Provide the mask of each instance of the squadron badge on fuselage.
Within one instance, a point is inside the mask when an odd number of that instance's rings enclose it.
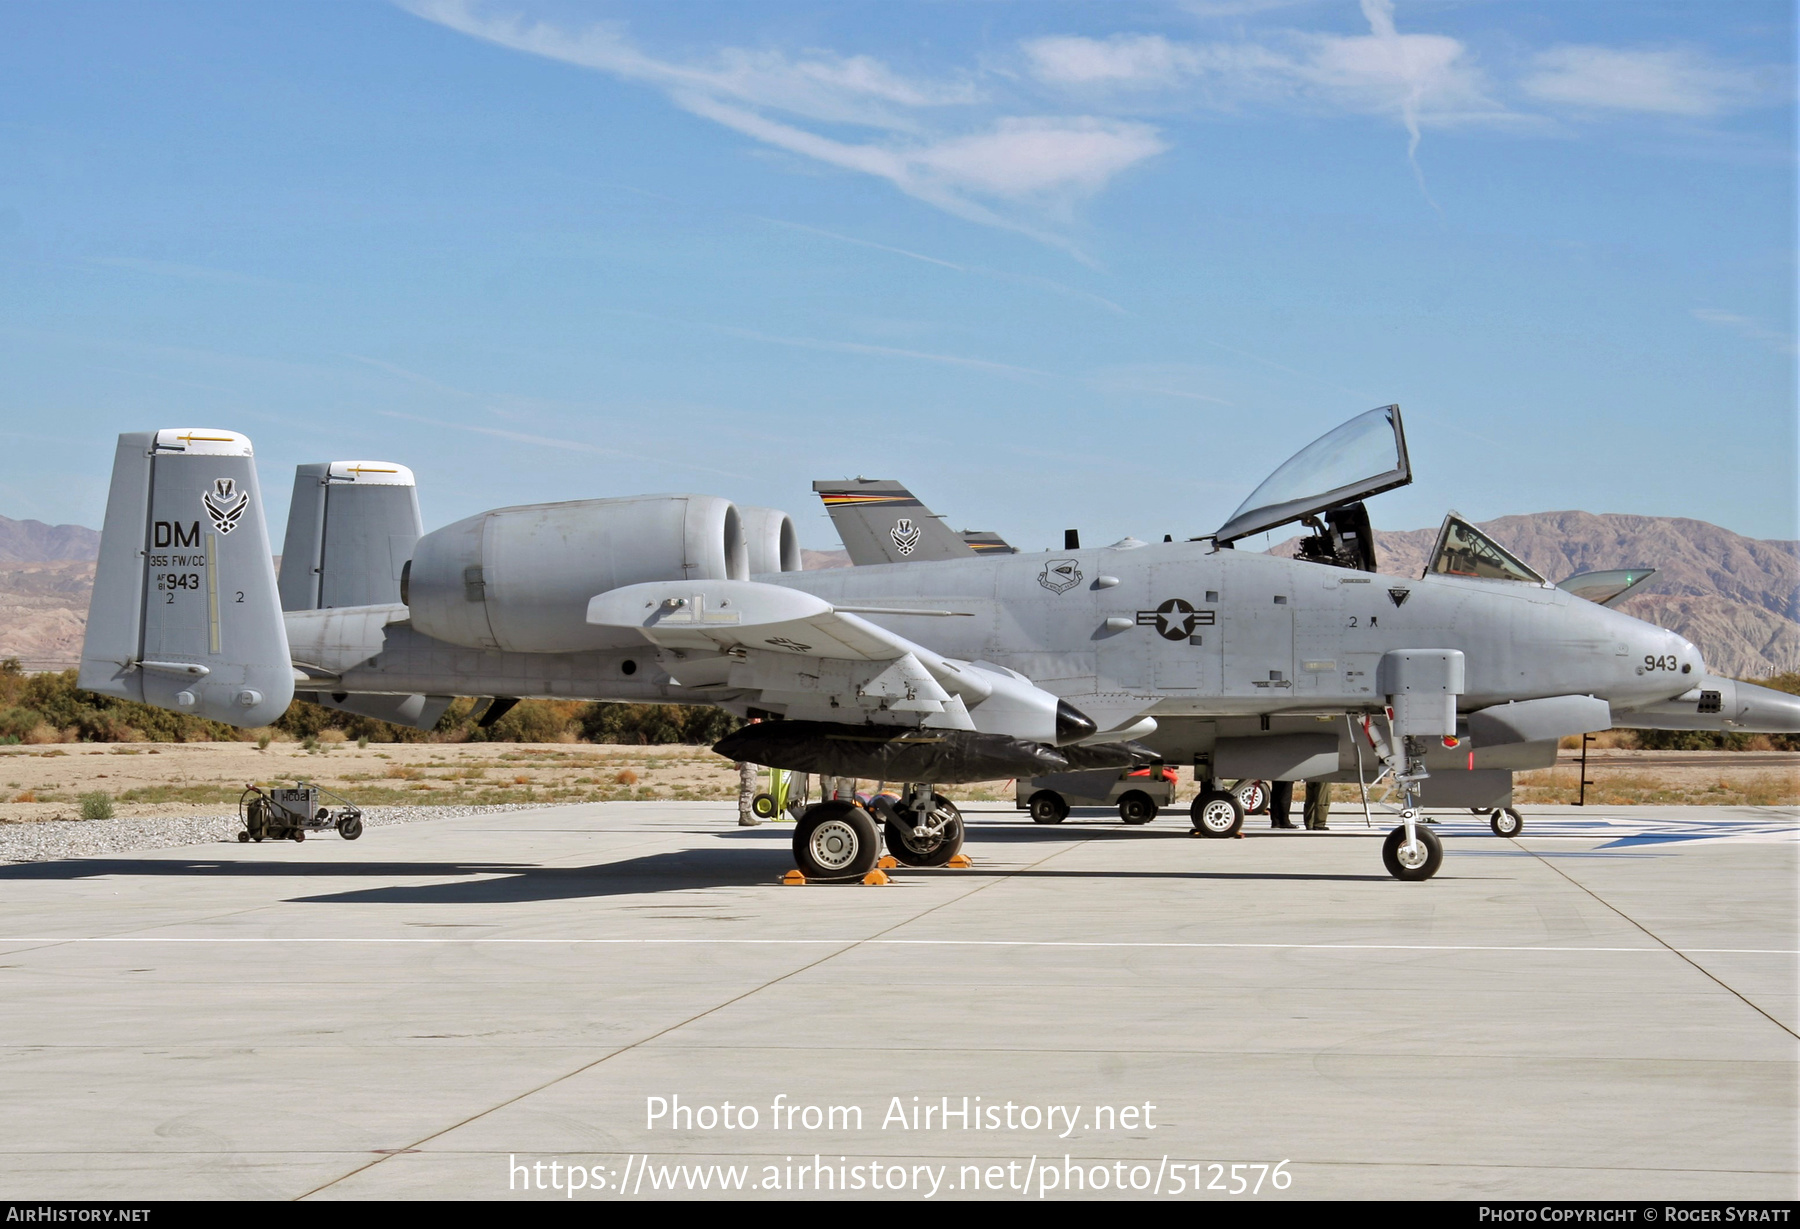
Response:
[[[1048,562],[1038,578],[1040,585],[1059,595],[1073,588],[1081,582],[1083,575],[1076,559],[1057,559]]]

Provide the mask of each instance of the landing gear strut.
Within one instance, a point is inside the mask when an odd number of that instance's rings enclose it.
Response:
[[[1394,779],[1402,794],[1401,826],[1393,830],[1383,843],[1383,862],[1390,874],[1404,881],[1421,881],[1431,878],[1441,866],[1443,854],[1441,840],[1417,817],[1421,783],[1429,776],[1424,764],[1425,740],[1411,734],[1400,738],[1401,751],[1392,764]]]

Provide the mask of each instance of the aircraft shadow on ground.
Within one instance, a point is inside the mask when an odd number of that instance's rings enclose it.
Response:
[[[438,882],[393,883],[284,898],[288,903],[350,903],[459,905],[506,904],[652,894],[726,887],[774,886],[794,864],[786,845],[745,848],[739,837],[764,834],[734,833],[712,848],[665,852],[578,867],[559,867],[495,861],[261,862],[211,858],[99,858],[0,866],[0,881],[75,881],[110,876],[147,877],[349,880],[421,878]],[[898,870],[899,879],[950,878],[973,882],[1008,877],[1026,880],[1382,882],[1389,878],[1383,874],[1252,871],[991,868],[978,866],[960,870]]]

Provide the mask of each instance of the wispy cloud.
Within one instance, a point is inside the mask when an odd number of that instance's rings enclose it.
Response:
[[[1800,348],[1793,334],[1771,329],[1754,318],[1713,308],[1695,308],[1690,313],[1697,319],[1709,324],[1731,330],[1748,339],[1760,342],[1783,354],[1792,355],[1800,352]]]
[[[657,467],[669,467],[737,479],[749,477],[744,474],[673,460],[666,454],[652,456],[598,445],[585,441],[552,437],[510,430],[436,419],[392,410],[376,410],[379,416],[416,423],[439,429],[457,431],[534,446],[634,461]]]
[[[965,264],[817,227],[756,215],[749,215],[771,225],[851,245],[888,253],[904,258],[966,274],[1025,285],[1061,296],[1089,303],[1115,315],[1130,316],[1130,312],[1118,303],[1099,295],[1041,276],[1012,273],[983,266]]]
[[[119,269],[154,276],[266,289],[283,287],[289,284],[276,280],[229,270],[169,261],[132,257],[93,257],[86,260],[88,264]]]
[[[1289,30],[1233,41],[1176,41],[1159,34],[1120,34],[1105,38],[1054,36],[1028,40],[1021,45],[1027,74],[1044,85],[1081,94],[1103,94],[1117,104],[1154,95],[1164,103],[1176,93],[1200,105],[1231,111],[1260,106],[1392,116],[1408,135],[1407,158],[1423,193],[1425,185],[1417,154],[1425,127],[1483,123],[1513,123],[1518,119],[1492,97],[1492,89],[1464,43],[1447,35],[1401,32],[1396,25],[1392,0],[1360,0],[1369,35],[1331,35]]]
[[[990,360],[847,341],[773,335],[734,326],[709,326],[719,333],[748,340],[795,348],[913,360],[980,370],[1013,377],[1028,377],[1034,379],[1054,379],[1054,374],[1049,372]]]
[[[677,106],[757,141],[834,167],[886,180],[904,193],[972,222],[1009,229],[1074,252],[1074,245],[1056,231],[1075,202],[1098,191],[1121,172],[1167,148],[1148,124],[1083,115],[978,115],[969,119],[967,109],[989,101],[970,78],[933,80],[906,76],[873,57],[722,48],[701,62],[659,58],[636,46],[619,23],[599,23],[577,30],[488,12],[469,0],[408,0],[404,6],[419,16],[497,45],[581,66],[662,89]],[[818,131],[818,124],[865,129],[870,135],[852,140]]]
[[[461,398],[475,398],[477,394],[440,383],[430,377],[386,361],[357,354],[345,354],[350,359],[441,394]]]
[[[1777,78],[1785,75],[1769,68],[1731,66],[1692,48],[1634,49],[1587,45],[1558,45],[1535,55],[1531,72],[1519,83],[1524,92],[1540,101],[1587,109],[1700,118],[1711,118],[1759,104],[1773,103],[1782,97]]]
[[[970,272],[972,267],[929,255],[808,225],[754,215],[759,220],[781,228],[822,237],[841,243],[873,249],[928,264],[960,272]]]

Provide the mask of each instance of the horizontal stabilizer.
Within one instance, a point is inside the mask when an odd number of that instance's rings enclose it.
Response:
[[[355,693],[299,693],[296,698],[305,699],[328,708],[416,729],[427,730],[434,727],[454,698],[448,696],[359,694]]]

